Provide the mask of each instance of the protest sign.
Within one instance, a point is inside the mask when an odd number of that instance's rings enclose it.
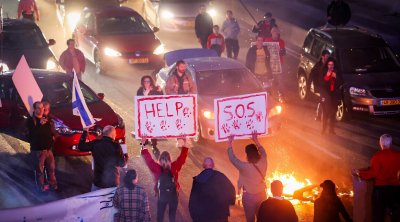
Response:
[[[216,99],[214,100],[215,126],[215,141],[218,142],[227,140],[230,135],[235,135],[235,138],[250,138],[253,130],[260,134],[267,134],[268,125],[267,110],[267,95],[266,91],[261,93],[251,94]]]
[[[278,42],[264,42],[264,45],[266,45],[268,49],[270,56],[270,63],[272,74],[281,74],[282,72],[282,67],[280,57],[280,47]]]
[[[135,97],[135,134],[136,138],[140,138],[144,137],[149,138],[172,138],[191,137],[195,137],[197,132],[197,95],[175,95],[153,96],[139,96]]]

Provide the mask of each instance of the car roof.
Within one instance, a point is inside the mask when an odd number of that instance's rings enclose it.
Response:
[[[348,48],[378,46],[388,46],[382,37],[377,34],[368,31],[357,27],[352,27],[336,28],[331,28],[311,29],[316,32],[324,35],[332,40],[336,47],[341,48]]]
[[[61,72],[45,70],[41,69],[31,69],[32,73],[35,78],[36,79],[40,79],[41,82],[45,81],[45,82],[49,81],[71,79],[72,81],[72,77]],[[2,77],[11,78],[15,71],[16,70],[12,70],[2,73],[0,73],[0,77]]]
[[[122,6],[121,7],[117,6],[107,6],[109,7],[91,8],[88,7],[84,9],[87,10],[94,11],[94,13],[98,16],[119,16],[134,15],[136,16],[140,14],[136,12],[136,11],[130,8]]]
[[[198,58],[194,58],[184,59],[185,62],[197,72],[212,70],[219,70],[236,69],[240,69],[245,68],[245,66],[236,60],[228,58],[218,57],[202,57]]]
[[[17,29],[27,29],[38,28],[38,26],[32,21],[28,19],[16,19],[6,18],[4,19],[3,20],[3,26],[4,30]]]

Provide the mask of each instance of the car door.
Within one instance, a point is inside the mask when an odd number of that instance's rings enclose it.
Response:
[[[10,128],[11,126],[12,103],[11,97],[12,87],[12,82],[10,78],[2,77],[4,78],[0,78],[0,128]]]

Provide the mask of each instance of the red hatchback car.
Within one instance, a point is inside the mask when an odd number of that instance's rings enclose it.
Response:
[[[97,73],[106,73],[112,70],[119,69],[133,65],[144,65],[147,67],[156,69],[162,67],[163,61],[164,46],[154,33],[158,31],[158,28],[151,29],[142,16],[132,9],[125,7],[107,7],[109,8],[95,9],[85,8],[81,14],[80,19],[74,32],[73,36],[79,49],[83,51],[85,57],[95,64]]]
[[[49,101],[51,105],[51,115],[58,135],[55,140],[55,148],[54,153],[57,155],[87,155],[91,153],[87,152],[79,152],[77,146],[82,133],[82,127],[80,117],[73,115],[71,102],[72,98],[72,78],[63,73],[40,70],[32,70],[34,76],[43,94],[43,101]],[[24,105],[13,83],[12,79],[13,71],[0,74],[0,128],[13,129],[21,139],[26,138],[27,132],[26,121],[29,114]],[[103,94],[97,94],[81,81],[80,83],[81,89],[87,105],[93,116],[97,121],[94,127],[89,130],[91,141],[101,134],[103,127],[107,125],[111,125],[115,127],[117,132],[116,141],[122,145],[125,144],[125,128],[123,120],[114,110],[102,100]]]

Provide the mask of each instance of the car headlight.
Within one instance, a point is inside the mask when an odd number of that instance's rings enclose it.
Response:
[[[48,60],[46,64],[46,69],[49,70],[56,70],[57,66],[57,64],[53,58],[52,58],[48,59]]]
[[[153,54],[158,55],[162,54],[166,51],[165,50],[164,44],[162,44],[158,46],[153,52]]]
[[[270,118],[277,115],[280,115],[282,112],[283,107],[281,105],[277,105],[275,106],[269,111],[268,118]]]
[[[104,50],[104,54],[107,56],[114,57],[118,57],[122,55],[121,53],[113,49],[109,48],[105,48]]]
[[[214,113],[210,111],[206,110],[204,111],[203,112],[203,116],[207,119],[214,119]]]
[[[162,18],[166,19],[170,19],[174,18],[175,15],[170,11],[166,10],[163,10],[161,14]]]
[[[359,88],[355,87],[350,87],[349,91],[350,93],[350,95],[355,96],[366,96],[367,92],[366,89]]]
[[[9,68],[6,63],[4,63],[0,62],[0,73],[3,72],[9,71]]]
[[[64,124],[62,120],[54,118],[53,121],[55,129],[59,134],[64,135],[68,135],[66,136],[72,135],[76,133],[76,131],[70,128]]]
[[[212,8],[207,11],[207,12],[211,17],[215,17],[217,14],[217,10],[213,8]]]
[[[67,18],[68,25],[70,29],[70,30],[74,30],[76,26],[79,21],[80,17],[80,13],[76,12],[70,12],[72,13],[68,13]]]

